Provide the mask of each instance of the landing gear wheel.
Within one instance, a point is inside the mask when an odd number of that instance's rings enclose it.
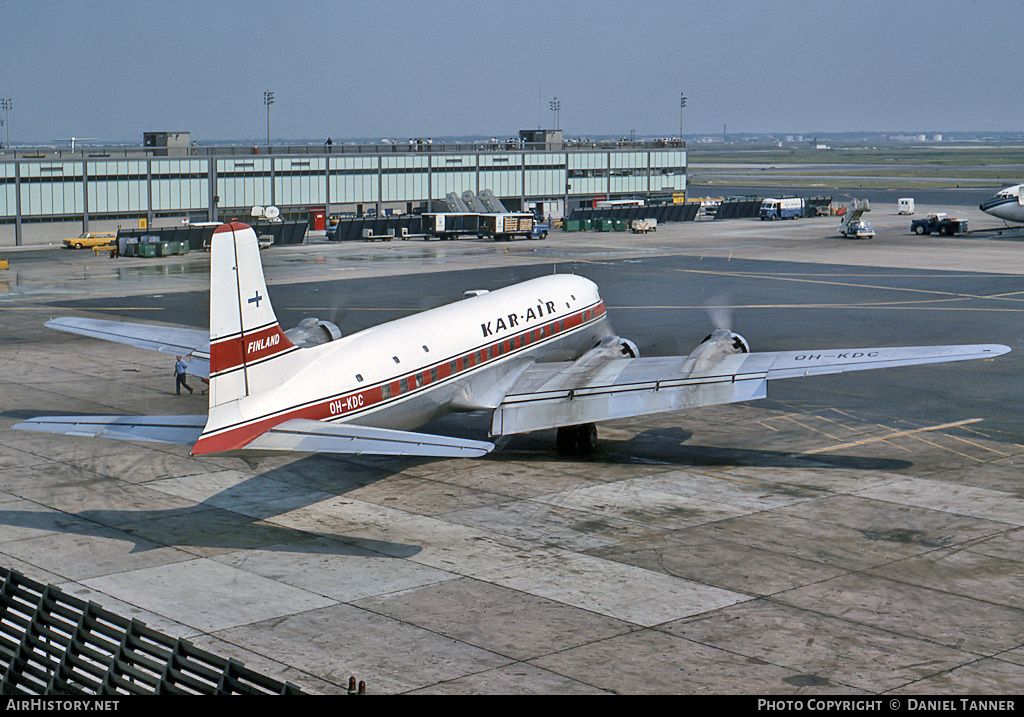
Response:
[[[589,423],[575,427],[577,428],[577,452],[581,455],[587,455],[593,453],[597,442],[597,432],[595,424]]]
[[[587,455],[594,451],[597,441],[597,432],[595,424],[588,423],[579,425],[562,427],[557,430],[556,443],[559,453],[566,455]]]

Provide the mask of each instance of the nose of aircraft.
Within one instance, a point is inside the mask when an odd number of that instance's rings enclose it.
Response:
[[[994,206],[1002,202],[1005,198],[998,195],[984,201],[979,205],[979,209],[983,211],[987,211]]]

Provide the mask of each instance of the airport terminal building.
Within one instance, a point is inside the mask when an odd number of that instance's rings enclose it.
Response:
[[[0,245],[20,244],[25,223],[81,221],[82,231],[90,231],[90,221],[145,219],[151,227],[158,218],[189,218],[195,221],[218,221],[248,217],[253,206],[277,206],[284,217],[318,222],[333,212],[376,213],[387,207],[411,213],[452,193],[491,191],[509,207],[557,214],[600,198],[640,198],[686,190],[686,149],[679,140],[595,142],[563,142],[561,131],[526,130],[513,140],[468,144],[450,144],[428,141],[365,145],[342,144],[199,147],[190,142],[187,133],[145,133],[142,148],[16,149],[0,155]]]

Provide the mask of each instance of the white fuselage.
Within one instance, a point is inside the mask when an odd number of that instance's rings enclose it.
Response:
[[[597,285],[585,278],[567,275],[552,275],[517,284],[383,324],[323,345],[292,352],[278,359],[274,369],[281,377],[280,385],[237,401],[237,418],[207,438],[210,451],[237,448],[277,423],[296,418],[350,422],[377,427],[411,430],[453,411],[495,408],[522,371],[533,362],[574,360],[611,333]]]
[[[979,205],[980,210],[1007,221],[1018,222],[1024,222],[1024,185],[1016,185],[1002,190],[993,197]]]

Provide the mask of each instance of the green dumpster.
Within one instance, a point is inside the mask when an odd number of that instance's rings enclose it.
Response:
[[[138,244],[137,256],[142,257],[146,257],[148,258],[157,256],[157,247],[156,243],[148,242]]]

